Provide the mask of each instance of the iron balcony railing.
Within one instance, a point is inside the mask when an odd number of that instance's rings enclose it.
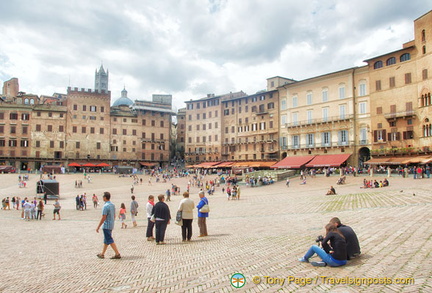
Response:
[[[412,110],[408,110],[410,111],[405,111],[389,113],[385,113],[384,116],[386,119],[397,118],[406,117],[415,116],[415,112]]]
[[[311,119],[300,121],[288,123],[284,124],[287,128],[291,127],[295,127],[309,125],[315,124],[330,123],[336,122],[349,120],[353,118],[355,116],[351,114],[349,115],[343,115],[335,116],[324,118]]]

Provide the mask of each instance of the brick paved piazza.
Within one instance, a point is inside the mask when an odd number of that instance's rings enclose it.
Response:
[[[120,178],[115,175],[93,175],[93,183],[83,182],[83,189],[75,189],[74,180],[83,178],[80,174],[56,176],[60,182],[62,213],[62,221],[52,221],[52,202],[48,202],[45,220],[24,222],[17,211],[0,211],[2,260],[0,291],[7,292],[310,292],[432,292],[431,268],[432,226],[431,197],[432,179],[390,178],[390,187],[366,190],[359,188],[364,177],[348,177],[347,184],[341,187],[335,185],[337,177],[308,179],[307,185],[300,185],[298,178],[292,179],[290,189],[282,181],[270,186],[252,188],[242,187],[240,201],[228,201],[219,188],[210,199],[211,212],[208,221],[209,237],[197,238],[197,219],[193,222],[194,234],[192,243],[182,243],[180,227],[173,223],[167,227],[166,245],[156,245],[145,238],[146,222],[144,208],[148,194],[164,193],[171,183],[159,183],[148,186],[146,176],[142,176],[144,184],[134,187],[140,205],[139,214],[139,227],[131,229],[130,216],[128,229],[121,229],[118,221],[113,234],[122,255],[122,260],[98,259],[95,255],[101,251],[103,235],[94,232],[102,212],[89,206],[86,211],[76,211],[74,199],[77,193],[97,194],[100,199],[103,191],[110,191],[118,211],[121,201],[129,207],[132,178]],[[362,256],[343,267],[337,268],[324,267],[318,268],[297,261],[314,242],[317,235],[324,233],[323,227],[332,216],[337,216],[356,231],[362,248]],[[0,178],[1,196],[34,196],[37,175],[31,175],[28,188],[18,188],[17,174],[2,174]],[[365,281],[390,282],[394,284],[362,284],[358,285],[332,284],[336,282],[349,282],[355,278],[379,278]],[[234,288],[229,281],[235,272],[245,275],[246,283],[241,289]],[[173,196],[169,204],[173,218],[181,197]],[[185,190],[187,179],[176,178],[170,181]],[[334,184],[339,195],[325,196],[326,188]],[[193,187],[191,199],[198,203],[197,189]],[[112,250],[108,250],[106,257],[112,256]]]

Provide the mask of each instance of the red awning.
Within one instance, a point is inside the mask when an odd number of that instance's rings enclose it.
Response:
[[[334,155],[322,155],[314,156],[316,157],[305,166],[307,167],[337,167],[339,166],[347,160],[351,155],[352,154],[336,154]]]
[[[142,166],[152,167],[156,165],[156,163],[144,162],[140,162],[138,163]]]
[[[248,167],[255,162],[248,161],[244,161],[242,162],[236,162],[231,166],[234,167]]]
[[[255,162],[250,162],[252,163],[247,166],[255,168],[264,167],[270,167],[272,166],[277,162],[273,161],[257,161]]]
[[[298,169],[309,162],[314,159],[315,155],[311,155],[309,156],[292,156],[284,158],[283,160],[271,166],[271,168],[286,169]]]
[[[373,158],[365,162],[365,164],[374,165],[396,165],[417,164],[424,164],[430,162],[432,159],[432,157],[428,156],[417,156],[413,157],[389,157],[377,158]]]
[[[215,168],[224,167],[230,167],[235,163],[231,162],[223,162],[215,166]]]
[[[110,167],[110,165],[106,163],[100,163],[95,166],[99,167]]]
[[[211,168],[216,165],[220,163],[221,162],[204,162],[198,165],[195,165],[196,168]]]
[[[391,158],[390,157],[387,157],[383,158],[373,158],[365,162],[365,164],[374,165],[386,165],[388,161],[389,162]]]
[[[73,167],[81,167],[81,164],[74,162],[70,163],[69,162],[68,166]]]
[[[85,167],[96,167],[96,165],[92,163],[86,163],[81,166]]]

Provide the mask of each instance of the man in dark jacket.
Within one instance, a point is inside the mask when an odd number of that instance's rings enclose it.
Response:
[[[157,245],[161,245],[165,244],[164,239],[165,233],[167,226],[170,222],[171,217],[170,212],[168,205],[164,202],[165,198],[164,194],[160,194],[159,196],[158,194],[158,201],[160,201],[154,205],[152,212],[152,216],[154,217],[155,221],[155,225],[156,243]]]
[[[335,225],[343,235],[345,238],[347,245],[347,259],[349,260],[359,256],[361,254],[359,242],[356,234],[351,227],[342,224],[339,218],[335,217],[330,220],[330,223]]]

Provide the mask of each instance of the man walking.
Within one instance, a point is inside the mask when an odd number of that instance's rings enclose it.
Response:
[[[137,217],[138,209],[139,206],[136,200],[134,195],[132,195],[131,198],[132,200],[130,206],[131,219],[133,223],[133,227],[136,227],[137,225],[137,223],[135,217],[136,215]]]
[[[207,219],[209,213],[207,212],[201,211],[201,208],[205,206],[206,204],[208,207],[208,200],[205,196],[204,190],[199,192],[200,201],[198,205],[197,204],[198,214],[198,224],[200,232],[200,235],[197,237],[201,237],[208,236],[206,222],[206,217]]]
[[[101,226],[103,225],[102,229],[104,234],[104,244],[102,252],[103,253],[97,254],[97,257],[103,259],[106,251],[109,245],[114,250],[115,254],[111,259],[120,259],[121,257],[113,238],[112,237],[112,231],[114,227],[115,215],[115,207],[113,203],[111,203],[110,198],[111,196],[109,192],[104,192],[103,199],[105,203],[102,210],[102,217],[96,231],[98,233]]]

